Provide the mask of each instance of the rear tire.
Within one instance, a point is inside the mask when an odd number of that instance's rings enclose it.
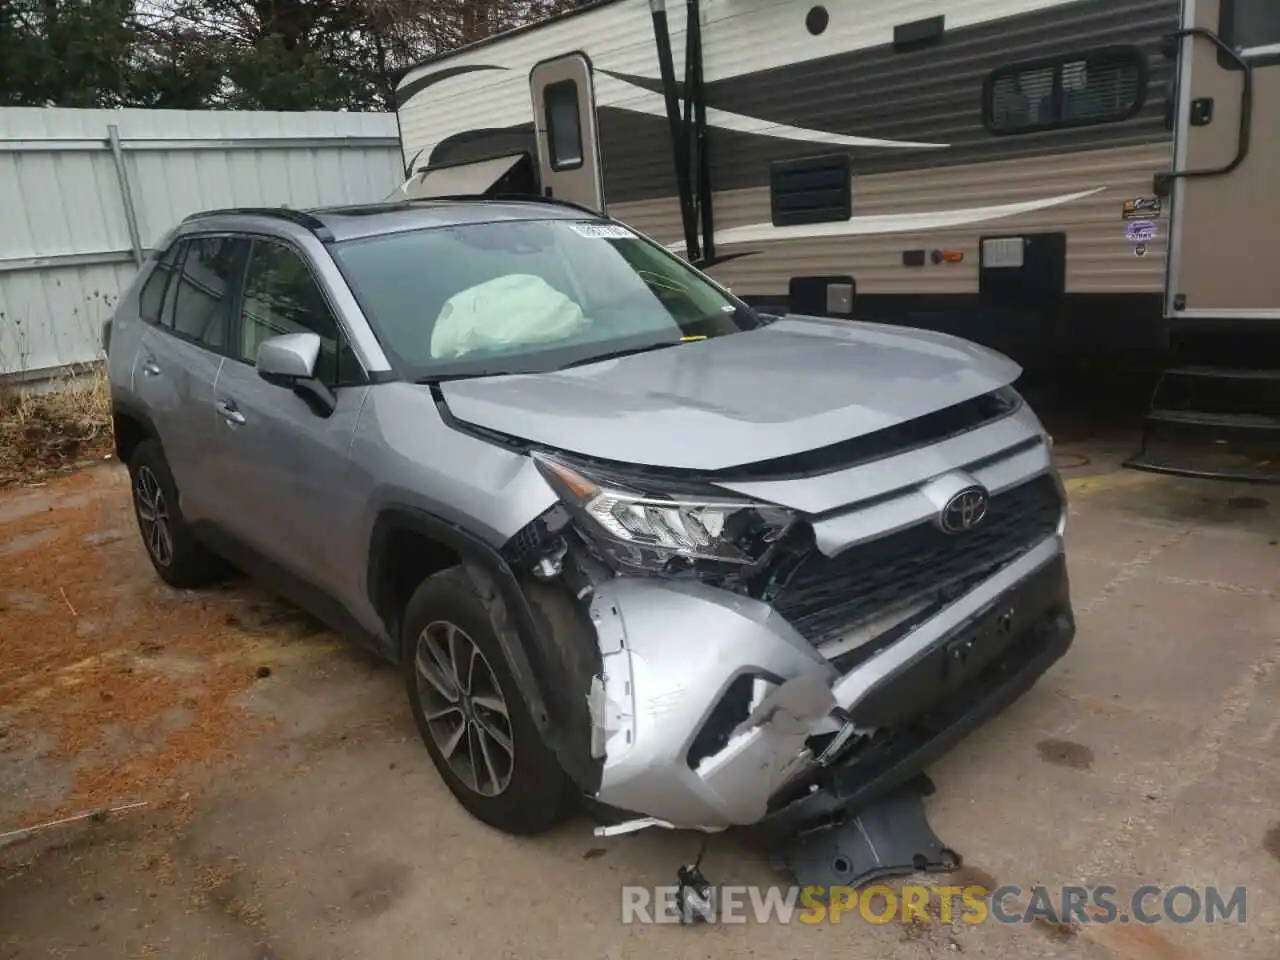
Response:
[[[540,734],[510,670],[488,610],[465,569],[456,566],[428,577],[415,591],[406,608],[402,628],[402,666],[408,696],[422,740],[443,780],[460,804],[475,818],[498,830],[519,836],[543,833],[561,822],[572,808],[570,781]]]
[[[228,569],[223,561],[195,538],[181,513],[177,488],[158,440],[147,439],[137,445],[128,464],[134,508],[144,546],[156,572],[168,584],[181,590],[203,586],[224,577]]]

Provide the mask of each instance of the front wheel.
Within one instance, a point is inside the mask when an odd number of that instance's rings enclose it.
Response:
[[[464,568],[454,567],[431,576],[420,585],[409,601],[403,622],[402,663],[408,695],[420,735],[448,788],[467,811],[479,820],[505,833],[526,835],[544,832],[563,820],[570,808],[570,782],[550,748],[544,743],[512,675],[485,604]]]

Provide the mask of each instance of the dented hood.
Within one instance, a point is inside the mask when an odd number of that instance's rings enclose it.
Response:
[[[788,317],[760,329],[550,373],[457,380],[440,384],[450,411],[459,420],[569,452],[632,464],[709,471],[800,453],[889,427],[1007,385],[1017,378],[1021,369],[1010,360],[983,347],[943,334],[872,324]]]

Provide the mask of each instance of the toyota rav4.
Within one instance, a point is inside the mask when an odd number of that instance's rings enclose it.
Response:
[[[618,222],[557,201],[459,198],[324,210],[226,210],[192,215],[159,244],[106,329],[117,451],[130,470],[138,528],[159,577],[187,589],[239,567],[399,665],[421,738],[449,789],[477,819],[512,833],[546,830],[579,798],[636,821],[707,830],[757,824],[803,824],[840,814],[900,783],[1028,687],[1067,650],[1075,633],[1062,545],[1066,503],[1045,429],[1011,386],[1020,369],[1005,357],[952,336],[858,322],[760,314],[677,256]]]

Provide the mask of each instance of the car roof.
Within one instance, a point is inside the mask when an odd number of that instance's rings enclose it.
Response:
[[[337,242],[371,236],[430,228],[469,224],[537,220],[566,220],[603,219],[601,215],[577,205],[538,198],[519,199],[442,198],[427,200],[411,200],[293,210],[286,208],[247,208],[209,211],[191,215],[183,225],[214,218],[221,222],[249,219],[257,225],[265,222],[289,223],[306,228],[328,242]]]

